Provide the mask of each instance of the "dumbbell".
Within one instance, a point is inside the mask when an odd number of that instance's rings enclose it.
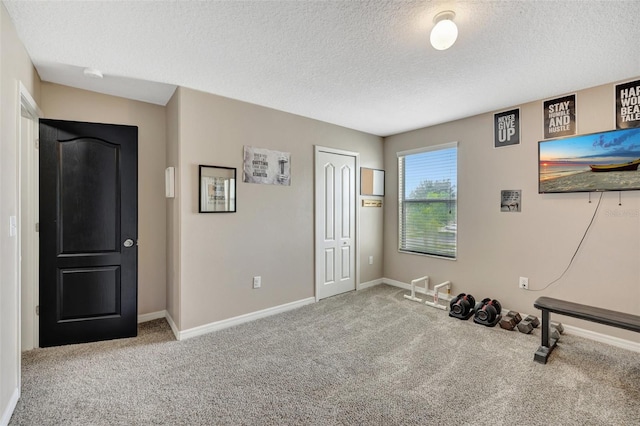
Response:
[[[499,322],[501,328],[508,330],[513,330],[516,326],[522,319],[519,313],[514,311],[509,311]]]
[[[540,323],[538,318],[534,316],[530,315],[529,315],[523,320],[517,324],[517,327],[519,331],[525,334],[527,334],[531,333],[533,329],[538,327]]]
[[[549,336],[553,339],[558,340],[560,339],[560,335],[564,333],[564,328],[562,324],[560,323],[555,322],[551,322],[550,325],[550,332]]]
[[[455,297],[450,301],[450,305],[449,316],[463,320],[467,320],[474,313],[475,299],[471,294],[460,293],[459,295]]]
[[[474,322],[490,327],[494,326],[501,320],[502,316],[500,315],[501,309],[501,305],[499,301],[494,299],[486,298],[481,301],[475,305],[475,311]]]

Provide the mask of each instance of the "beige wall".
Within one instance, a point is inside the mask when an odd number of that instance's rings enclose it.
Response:
[[[19,355],[20,351],[18,287],[18,241],[16,237],[10,237],[8,233],[9,216],[18,216],[18,126],[20,113],[19,102],[19,81],[23,84],[37,103],[40,99],[40,80],[25,50],[18,37],[4,5],[0,5],[0,201],[0,364],[0,423],[9,414],[12,398],[17,397],[18,387]]]
[[[164,172],[166,160],[166,126],[165,107],[101,94],[50,83],[42,82],[42,101],[40,106],[43,111],[45,118],[138,126],[138,224],[139,234],[138,263],[138,313],[143,314],[165,310],[166,304],[166,217],[164,183]]]
[[[180,212],[178,217],[180,225],[180,318],[182,330],[314,296],[314,203],[313,193],[314,145],[318,145],[360,152],[360,166],[381,168],[382,162],[382,140],[378,137],[278,111],[184,88],[179,88],[179,174]],[[237,194],[237,214],[198,214],[198,168],[199,164],[235,167],[238,173]],[[288,187],[242,183],[243,145],[290,152],[292,160],[292,184]],[[381,210],[364,209],[360,212],[361,230],[361,266],[361,281],[381,278]],[[262,275],[262,289],[252,290],[252,276]],[[362,260],[373,254],[380,260],[372,265]]]
[[[537,142],[543,138],[542,101],[521,105],[521,145],[494,149],[493,144],[493,113],[481,115],[390,137],[385,140],[385,165],[387,176],[384,241],[384,277],[405,282],[429,273],[437,282],[448,280],[453,282],[452,293],[469,292],[479,299],[490,297],[500,300],[503,306],[526,313],[540,314],[533,306],[534,299],[544,295],[640,315],[640,228],[640,192],[622,192],[622,206],[618,205],[618,193],[604,193],[599,212],[571,268],[561,280],[544,291],[525,291],[518,288],[519,276],[529,277],[530,289],[540,289],[561,275],[568,264],[593,214],[599,195],[584,193],[539,195],[537,188]],[[458,184],[458,260],[452,261],[398,252],[397,200],[397,179],[397,151],[459,141]],[[614,92],[612,84],[577,92],[577,114],[578,130],[580,134],[613,129]],[[501,189],[522,189],[522,213],[505,213],[500,211],[500,193]],[[638,334],[562,317],[564,323],[640,342]]]

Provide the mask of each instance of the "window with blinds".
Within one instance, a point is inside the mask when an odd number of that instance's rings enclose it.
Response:
[[[399,187],[399,251],[437,256],[455,259],[457,251],[457,142],[398,153]]]

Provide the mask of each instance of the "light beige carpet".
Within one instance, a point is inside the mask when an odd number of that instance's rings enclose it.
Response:
[[[640,355],[566,334],[546,365],[533,363],[533,355],[539,344],[539,329],[533,336],[449,318],[447,313],[402,298],[406,291],[383,285],[366,290],[341,295],[293,311],[185,341],[175,341],[166,322],[159,320],[141,324],[138,338],[29,351],[23,355],[23,392],[10,425],[606,425],[640,425]]]

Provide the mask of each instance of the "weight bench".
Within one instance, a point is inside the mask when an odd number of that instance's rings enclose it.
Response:
[[[541,345],[536,352],[534,356],[534,361],[545,364],[550,354],[556,346],[557,340],[550,338],[550,312],[562,315],[581,319],[633,331],[640,332],[640,316],[580,304],[547,297],[540,297],[534,303],[535,308],[542,310],[542,340]]]

